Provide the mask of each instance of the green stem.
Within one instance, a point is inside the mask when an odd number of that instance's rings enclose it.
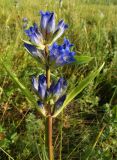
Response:
[[[47,128],[47,140],[48,150],[49,156],[49,160],[53,160],[53,152],[52,137],[52,121],[51,108],[50,104],[47,104],[47,124],[46,122]],[[45,51],[46,56],[47,60],[46,73],[47,88],[48,90],[50,87],[50,73],[49,62],[49,58],[48,53],[49,55],[48,47],[46,44]]]
[[[49,118],[47,119],[48,123],[48,146],[49,156],[49,160],[53,160],[53,151],[52,138],[52,116],[51,115],[47,117]]]
[[[60,131],[60,149],[59,158],[60,156],[59,160],[62,160],[62,146],[63,134],[63,130],[62,132],[63,126],[63,112],[62,110],[61,118]]]

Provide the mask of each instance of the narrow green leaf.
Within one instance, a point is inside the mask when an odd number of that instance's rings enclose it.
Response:
[[[85,79],[81,81],[81,83],[72,90],[68,95],[62,107],[61,107],[54,113],[53,117],[55,117],[70,103],[80,92],[81,94],[81,92],[84,88],[88,86],[88,85],[99,73],[103,67],[104,66],[104,62],[101,67],[98,69],[97,69],[89,74]]]
[[[36,107],[39,112],[44,116],[45,116],[44,110],[40,108],[37,104],[36,100],[29,90],[20,82],[15,74],[11,71],[9,66],[7,65],[2,61],[1,62],[2,64],[5,69],[9,75],[12,79],[15,84],[19,87],[22,92],[26,97],[29,102],[34,106],[32,107]]]
[[[85,64],[90,62],[93,58],[94,57],[86,56],[75,56],[76,61],[75,64]]]

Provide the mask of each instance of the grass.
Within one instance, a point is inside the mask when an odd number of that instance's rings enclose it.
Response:
[[[78,55],[88,55],[94,57],[92,61],[86,65],[73,66],[69,67],[64,67],[61,74],[67,78],[69,83],[69,88],[72,88],[74,84],[79,83],[89,72],[100,66],[105,61],[105,65],[99,76],[79,95],[72,102],[57,119],[54,120],[54,135],[53,135],[55,155],[55,159],[60,160],[84,160],[88,159],[95,160],[116,160],[117,148],[116,134],[117,130],[116,124],[117,122],[117,20],[117,6],[112,4],[112,0],[109,5],[101,1],[99,4],[94,3],[90,1],[88,2],[76,0],[63,0],[62,9],[59,5],[59,1],[51,0],[28,0],[26,1],[22,0],[18,1],[10,0],[0,0],[0,59],[4,60],[24,85],[25,84],[31,91],[31,79],[32,75],[41,73],[40,67],[26,52],[23,47],[23,43],[21,39],[26,39],[22,26],[23,25],[22,18],[26,16],[29,20],[29,24],[39,20],[39,10],[50,10],[56,12],[56,19],[57,21],[62,18],[69,24],[69,28],[66,32],[64,36],[68,37],[73,44],[74,42],[74,49]],[[44,142],[44,122],[36,110],[31,108],[29,103],[21,92],[12,81],[2,65],[0,65],[0,160],[14,159],[17,160],[47,160]],[[62,37],[58,42],[62,43]]]

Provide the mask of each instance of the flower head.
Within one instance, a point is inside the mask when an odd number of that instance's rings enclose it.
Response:
[[[52,90],[52,92],[54,96],[59,96],[57,97],[61,96],[62,93],[65,89],[66,91],[67,83],[64,78],[60,78],[56,84],[54,86]]]
[[[43,46],[43,37],[41,33],[38,28],[37,24],[35,23],[34,22],[33,27],[32,25],[29,29],[25,30],[26,35],[27,35],[32,43],[33,44],[37,46]]]
[[[46,43],[47,40],[47,43],[51,41],[52,41],[52,43],[56,41],[64,32],[68,27],[68,25],[64,23],[64,21],[63,20],[59,21],[58,25],[56,27],[55,22],[55,13],[53,12],[46,11],[48,12],[46,12],[40,11],[41,18],[40,21],[40,29],[36,23],[35,22],[32,26],[25,30],[26,35],[28,36],[32,44],[38,46],[43,50],[44,48],[44,46]],[[23,22],[27,22],[27,19],[25,18],[23,18]]]
[[[40,96],[41,99],[44,99],[46,95],[46,90],[47,86],[46,82],[46,78],[43,74],[39,76],[37,80],[34,76],[32,79],[33,86],[36,91],[37,91],[39,96]]]
[[[42,33],[45,39],[46,39],[47,35],[48,34],[53,33],[55,29],[55,16],[53,12],[47,12],[49,11],[46,12],[40,11],[41,16],[40,27]]]
[[[56,27],[54,34],[54,37],[53,42],[55,42],[64,32],[68,27],[68,25],[64,23],[63,19],[62,21],[61,19]]]
[[[63,19],[62,21],[61,19],[56,27],[55,22],[55,14],[52,12],[47,11],[47,12],[40,11],[41,17],[40,25],[41,31],[44,37],[44,38],[48,40],[48,36],[51,36],[53,34],[54,39],[53,40],[54,43],[64,32],[68,27],[68,25],[64,23]]]
[[[29,38],[29,41],[24,41],[24,46],[29,53],[33,56],[39,60],[41,59],[41,62],[44,62],[45,65],[46,61],[46,55],[44,54],[44,50],[46,45],[51,46],[53,43],[53,47],[51,47],[51,51],[50,56],[52,61],[53,57],[55,57],[55,52],[57,52],[56,56],[58,56],[58,53],[63,52],[64,52],[62,58],[60,55],[56,60],[57,66],[60,62],[62,65],[63,61],[67,61],[72,56],[67,57],[68,53],[66,53],[67,49],[63,51],[63,48],[65,48],[65,46],[59,47],[58,46],[55,42],[64,32],[68,27],[68,25],[63,22],[65,21],[61,20],[59,21],[58,25],[55,25],[55,14],[56,13],[47,11],[47,12],[40,11],[41,18],[40,21],[40,27],[35,23],[27,29],[26,29],[25,28],[27,28],[27,24],[24,24],[24,28],[25,30],[24,30],[26,34]],[[64,45],[67,45],[69,48],[70,46],[66,43],[70,43],[66,41]],[[22,20],[25,22],[27,22],[27,19],[25,18]],[[70,51],[69,56],[71,53]]]
[[[57,66],[67,64],[74,62],[75,62],[75,57],[74,59],[75,52],[70,51],[70,48],[74,45],[70,43],[69,40],[68,41],[65,37],[64,42],[61,46],[56,43],[55,43],[51,46],[49,47],[50,53],[50,59],[51,61],[55,61],[56,65],[59,65]]]
[[[64,102],[66,98],[66,95],[64,95],[58,99],[55,104],[55,107],[58,108],[63,105]]]
[[[65,79],[61,78],[56,82],[58,83],[52,82],[52,83],[49,89],[47,89],[46,77],[42,74],[41,76],[40,74],[38,78],[33,77],[32,80],[34,90],[36,91],[39,96],[41,100],[42,101],[38,101],[38,104],[41,104],[41,106],[45,105],[43,104],[45,99],[47,99],[49,97],[55,101],[55,105],[58,106],[62,103],[63,103],[66,97],[66,95],[64,95],[64,98],[62,98],[64,93],[65,93],[67,87],[67,83],[66,83]]]

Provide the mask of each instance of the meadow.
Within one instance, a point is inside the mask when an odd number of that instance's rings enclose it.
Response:
[[[1,60],[5,62],[3,63],[17,76],[21,83],[25,85],[33,93],[31,83],[31,79],[32,75],[38,74],[43,72],[38,64],[24,49],[22,39],[26,39],[23,27],[23,23],[22,19],[27,16],[28,20],[28,23],[39,22],[39,10],[50,11],[54,11],[56,14],[56,21],[63,18],[70,28],[65,33],[62,38],[58,39],[60,44],[63,37],[67,37],[74,45],[73,49],[77,55],[82,55],[91,56],[92,60],[85,64],[66,66],[60,69],[60,74],[68,80],[69,87],[71,90],[73,86],[77,84],[91,72],[98,68],[105,62],[104,66],[100,73],[67,107],[53,122],[53,143],[55,160],[117,160],[117,4],[116,0],[110,1],[103,0],[95,1],[65,0],[60,5],[59,0],[11,0],[1,0],[0,3],[0,160],[47,160],[46,152],[43,135],[45,131],[43,118],[30,103],[25,96],[11,78],[6,70],[4,65],[2,65]],[[56,67],[55,69],[55,76],[56,74]]]

